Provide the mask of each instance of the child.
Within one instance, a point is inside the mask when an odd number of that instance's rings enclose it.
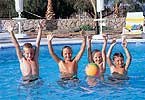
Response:
[[[39,23],[38,32],[36,43],[35,49],[34,47],[33,47],[31,43],[25,43],[23,46],[23,52],[21,51],[20,46],[13,32],[13,27],[11,25],[8,27],[7,28],[11,36],[12,40],[13,43],[16,49],[16,53],[20,64],[20,69],[22,73],[23,78],[22,78],[24,83],[28,83],[36,80],[39,78],[39,68],[38,59],[39,51],[40,43],[42,32],[42,27],[43,29],[42,23],[43,22]]]
[[[82,56],[83,53],[85,49],[86,43],[86,37],[84,36],[80,51],[79,51],[77,55],[72,59],[72,52],[73,54],[72,48],[68,46],[64,46],[62,49],[62,55],[64,59],[65,60],[60,59],[54,52],[53,47],[52,49],[52,44],[51,40],[53,39],[53,35],[52,34],[47,36],[48,42],[48,46],[49,52],[50,54],[57,63],[59,67],[61,79],[64,81],[65,80],[73,80],[78,79],[77,76],[78,66],[78,62]]]
[[[116,43],[116,39],[114,38],[112,41],[112,42],[108,51],[107,57],[107,61],[110,68],[111,74],[112,74],[114,78],[121,80],[122,79],[129,79],[125,76],[127,75],[128,68],[131,62],[131,56],[129,51],[127,47],[127,43],[126,39],[123,39],[122,44],[122,46],[124,50],[127,57],[126,62],[125,64],[124,61],[124,57],[122,53],[118,52],[116,52],[113,56],[113,62],[110,57],[111,55],[112,50]]]
[[[88,57],[89,63],[93,63],[92,62],[98,65],[100,71],[99,75],[99,79],[102,80],[104,80],[104,75],[106,68],[106,51],[107,39],[108,39],[107,35],[103,35],[104,41],[103,48],[102,46],[102,51],[101,51],[97,49],[93,50],[92,54],[91,51],[91,42],[92,38],[90,35],[88,38]]]

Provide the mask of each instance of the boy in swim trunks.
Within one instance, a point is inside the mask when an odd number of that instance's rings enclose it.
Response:
[[[122,53],[118,52],[116,52],[113,56],[113,62],[110,57],[111,57],[112,50],[116,43],[116,39],[115,37],[112,41],[112,42],[108,51],[107,57],[107,61],[110,68],[111,74],[112,74],[114,78],[121,79],[128,79],[125,77],[127,74],[127,73],[129,66],[131,62],[131,56],[129,51],[127,47],[127,42],[125,38],[124,38],[122,42],[122,46],[125,52],[127,58],[126,59],[126,63],[124,63],[124,57]]]
[[[39,76],[39,67],[38,60],[39,50],[41,37],[42,33],[42,29],[43,27],[42,25],[44,21],[41,21],[38,26],[38,33],[36,41],[36,45],[35,48],[33,47],[31,43],[25,43],[23,46],[23,52],[21,51],[20,46],[15,36],[13,30],[13,28],[10,24],[7,28],[11,36],[12,41],[16,49],[16,53],[20,64],[20,69],[22,73],[23,79],[22,77],[23,81],[23,82],[28,83],[32,81],[37,80]]]
[[[60,76],[62,80],[73,80],[78,79],[77,76],[78,66],[78,62],[82,56],[85,49],[86,43],[86,38],[87,37],[83,36],[83,40],[80,50],[76,56],[72,59],[72,54],[73,52],[71,47],[69,46],[64,46],[62,49],[62,55],[64,59],[65,60],[63,60],[57,56],[54,52],[53,48],[52,47],[52,42],[51,40],[53,39],[53,35],[51,34],[47,36],[48,42],[48,46],[49,52],[52,57],[57,63],[59,67],[60,72]],[[83,34],[83,31],[82,32]]]
[[[108,38],[107,35],[104,34],[103,36],[104,40],[104,43],[101,51],[97,49],[93,50],[93,52],[91,52],[91,42],[92,38],[90,35],[88,38],[88,49],[87,47],[88,51],[88,57],[89,63],[93,63],[92,62],[98,65],[100,71],[99,75],[98,79],[99,77],[99,80],[104,80],[104,75],[106,68],[106,50],[107,42]]]

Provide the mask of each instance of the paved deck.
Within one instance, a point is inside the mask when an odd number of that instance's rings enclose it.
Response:
[[[78,37],[74,38],[54,38],[52,41],[53,44],[69,44],[82,43],[82,39]],[[14,47],[13,43],[11,42],[11,38],[7,35],[3,34],[5,35],[1,35],[0,38],[0,48],[13,47]],[[26,37],[28,38],[19,38],[18,41],[21,47],[25,42],[29,42],[33,44],[34,46],[35,44],[36,38],[32,38]],[[92,41],[92,42],[96,42],[103,43],[103,37],[102,39],[100,35],[95,35]],[[127,39],[128,42],[145,42],[145,39]],[[42,38],[41,41],[41,43],[39,44],[43,45],[47,45],[47,40],[46,38]],[[117,39],[117,42],[121,42],[121,39]],[[108,42],[110,43],[111,41],[109,38]]]

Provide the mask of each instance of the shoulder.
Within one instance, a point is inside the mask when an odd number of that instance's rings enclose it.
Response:
[[[62,60],[61,59],[58,63],[58,65],[60,65],[64,64],[64,61]]]
[[[111,70],[115,70],[115,65],[112,65],[110,66]]]

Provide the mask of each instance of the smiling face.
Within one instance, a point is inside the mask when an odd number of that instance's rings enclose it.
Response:
[[[122,67],[123,67],[124,63],[124,58],[122,57],[114,57],[114,62],[115,66]]]
[[[24,55],[27,60],[32,60],[34,57],[34,49],[32,48],[26,48],[22,49],[24,50]]]
[[[115,65],[115,66],[122,67],[124,66],[124,58],[123,54],[119,52],[120,53],[115,53],[113,57],[113,61]]]
[[[32,60],[34,57],[34,53],[35,55],[34,50],[34,49],[31,43],[25,43],[23,47],[23,51],[24,53],[23,54],[27,60]]]
[[[62,52],[62,56],[63,56],[65,61],[71,61],[72,55],[72,49],[70,48],[63,48]]]
[[[102,56],[101,52],[97,51],[99,52],[96,52],[94,53],[93,58],[94,63],[99,64],[102,62]]]

